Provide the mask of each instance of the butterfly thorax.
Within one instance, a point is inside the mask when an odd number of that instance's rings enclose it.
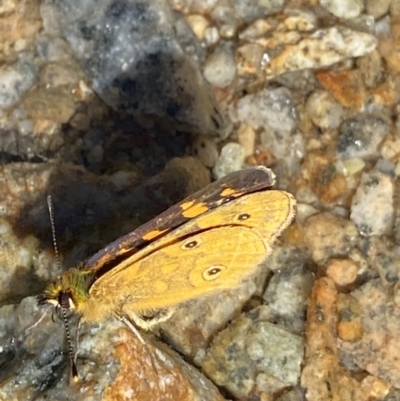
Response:
[[[49,303],[55,306],[56,309],[61,308],[81,313],[89,296],[89,288],[94,279],[93,273],[75,268],[71,268],[54,282],[48,285],[41,296],[39,302],[42,304]]]

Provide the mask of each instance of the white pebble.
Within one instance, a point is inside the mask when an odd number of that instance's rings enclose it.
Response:
[[[245,158],[245,151],[243,147],[237,143],[227,143],[222,149],[219,157],[213,169],[213,173],[216,179],[221,178],[227,174],[236,171],[240,170],[243,166]]]
[[[371,171],[362,175],[360,184],[354,196],[352,201],[350,218],[356,225],[361,234],[367,236],[389,234],[393,226],[394,213],[393,202],[393,183],[391,178],[387,175],[377,171]]]
[[[204,75],[208,82],[215,86],[220,88],[224,88],[230,85],[234,79],[236,75],[236,63],[231,46],[225,44],[217,47],[207,60],[205,64],[204,71]]]

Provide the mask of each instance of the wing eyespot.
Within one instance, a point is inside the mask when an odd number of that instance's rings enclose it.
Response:
[[[211,266],[204,270],[202,274],[203,279],[207,281],[211,281],[217,279],[226,268],[225,266],[221,265],[213,265],[215,266]]]
[[[190,240],[182,244],[181,248],[185,250],[193,249],[198,247],[199,246],[201,242],[197,240]]]
[[[243,221],[248,220],[251,216],[250,214],[246,213],[242,213],[238,215],[237,220],[239,221]]]

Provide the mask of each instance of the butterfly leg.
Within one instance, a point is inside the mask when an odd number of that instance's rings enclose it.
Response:
[[[79,353],[79,340],[81,325],[81,319],[79,319],[76,331],[75,340],[75,347],[74,362],[76,365],[78,355]]]
[[[137,329],[127,317],[123,315],[117,315],[117,318],[121,321],[133,332],[143,345],[145,345],[145,342],[139,331]],[[136,321],[135,322],[136,324]]]
[[[171,308],[167,309],[158,310],[147,315],[142,315],[131,313],[129,315],[136,325],[144,330],[149,331],[153,329],[157,325],[168,320],[172,315],[175,309]]]

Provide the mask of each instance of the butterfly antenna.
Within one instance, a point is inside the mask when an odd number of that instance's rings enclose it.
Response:
[[[53,246],[56,260],[56,264],[59,272],[61,272],[61,268],[57,243],[55,227],[54,210],[51,195],[47,195],[47,203],[50,220],[52,236]]]
[[[68,347],[68,352],[71,365],[71,374],[74,382],[78,382],[79,378],[74,356],[71,338],[68,321],[67,313],[66,308],[61,306],[62,316],[64,324]],[[56,264],[59,272],[61,272],[61,267],[57,243],[55,227],[54,210],[51,195],[47,195],[47,203],[50,220],[52,236],[53,246],[56,260]]]
[[[70,361],[71,367],[71,374],[74,382],[80,381],[79,380],[79,378],[77,368],[75,362],[74,354],[73,350],[71,337],[70,333],[66,308],[61,307],[62,312],[62,316],[64,323],[68,347],[68,353]]]

